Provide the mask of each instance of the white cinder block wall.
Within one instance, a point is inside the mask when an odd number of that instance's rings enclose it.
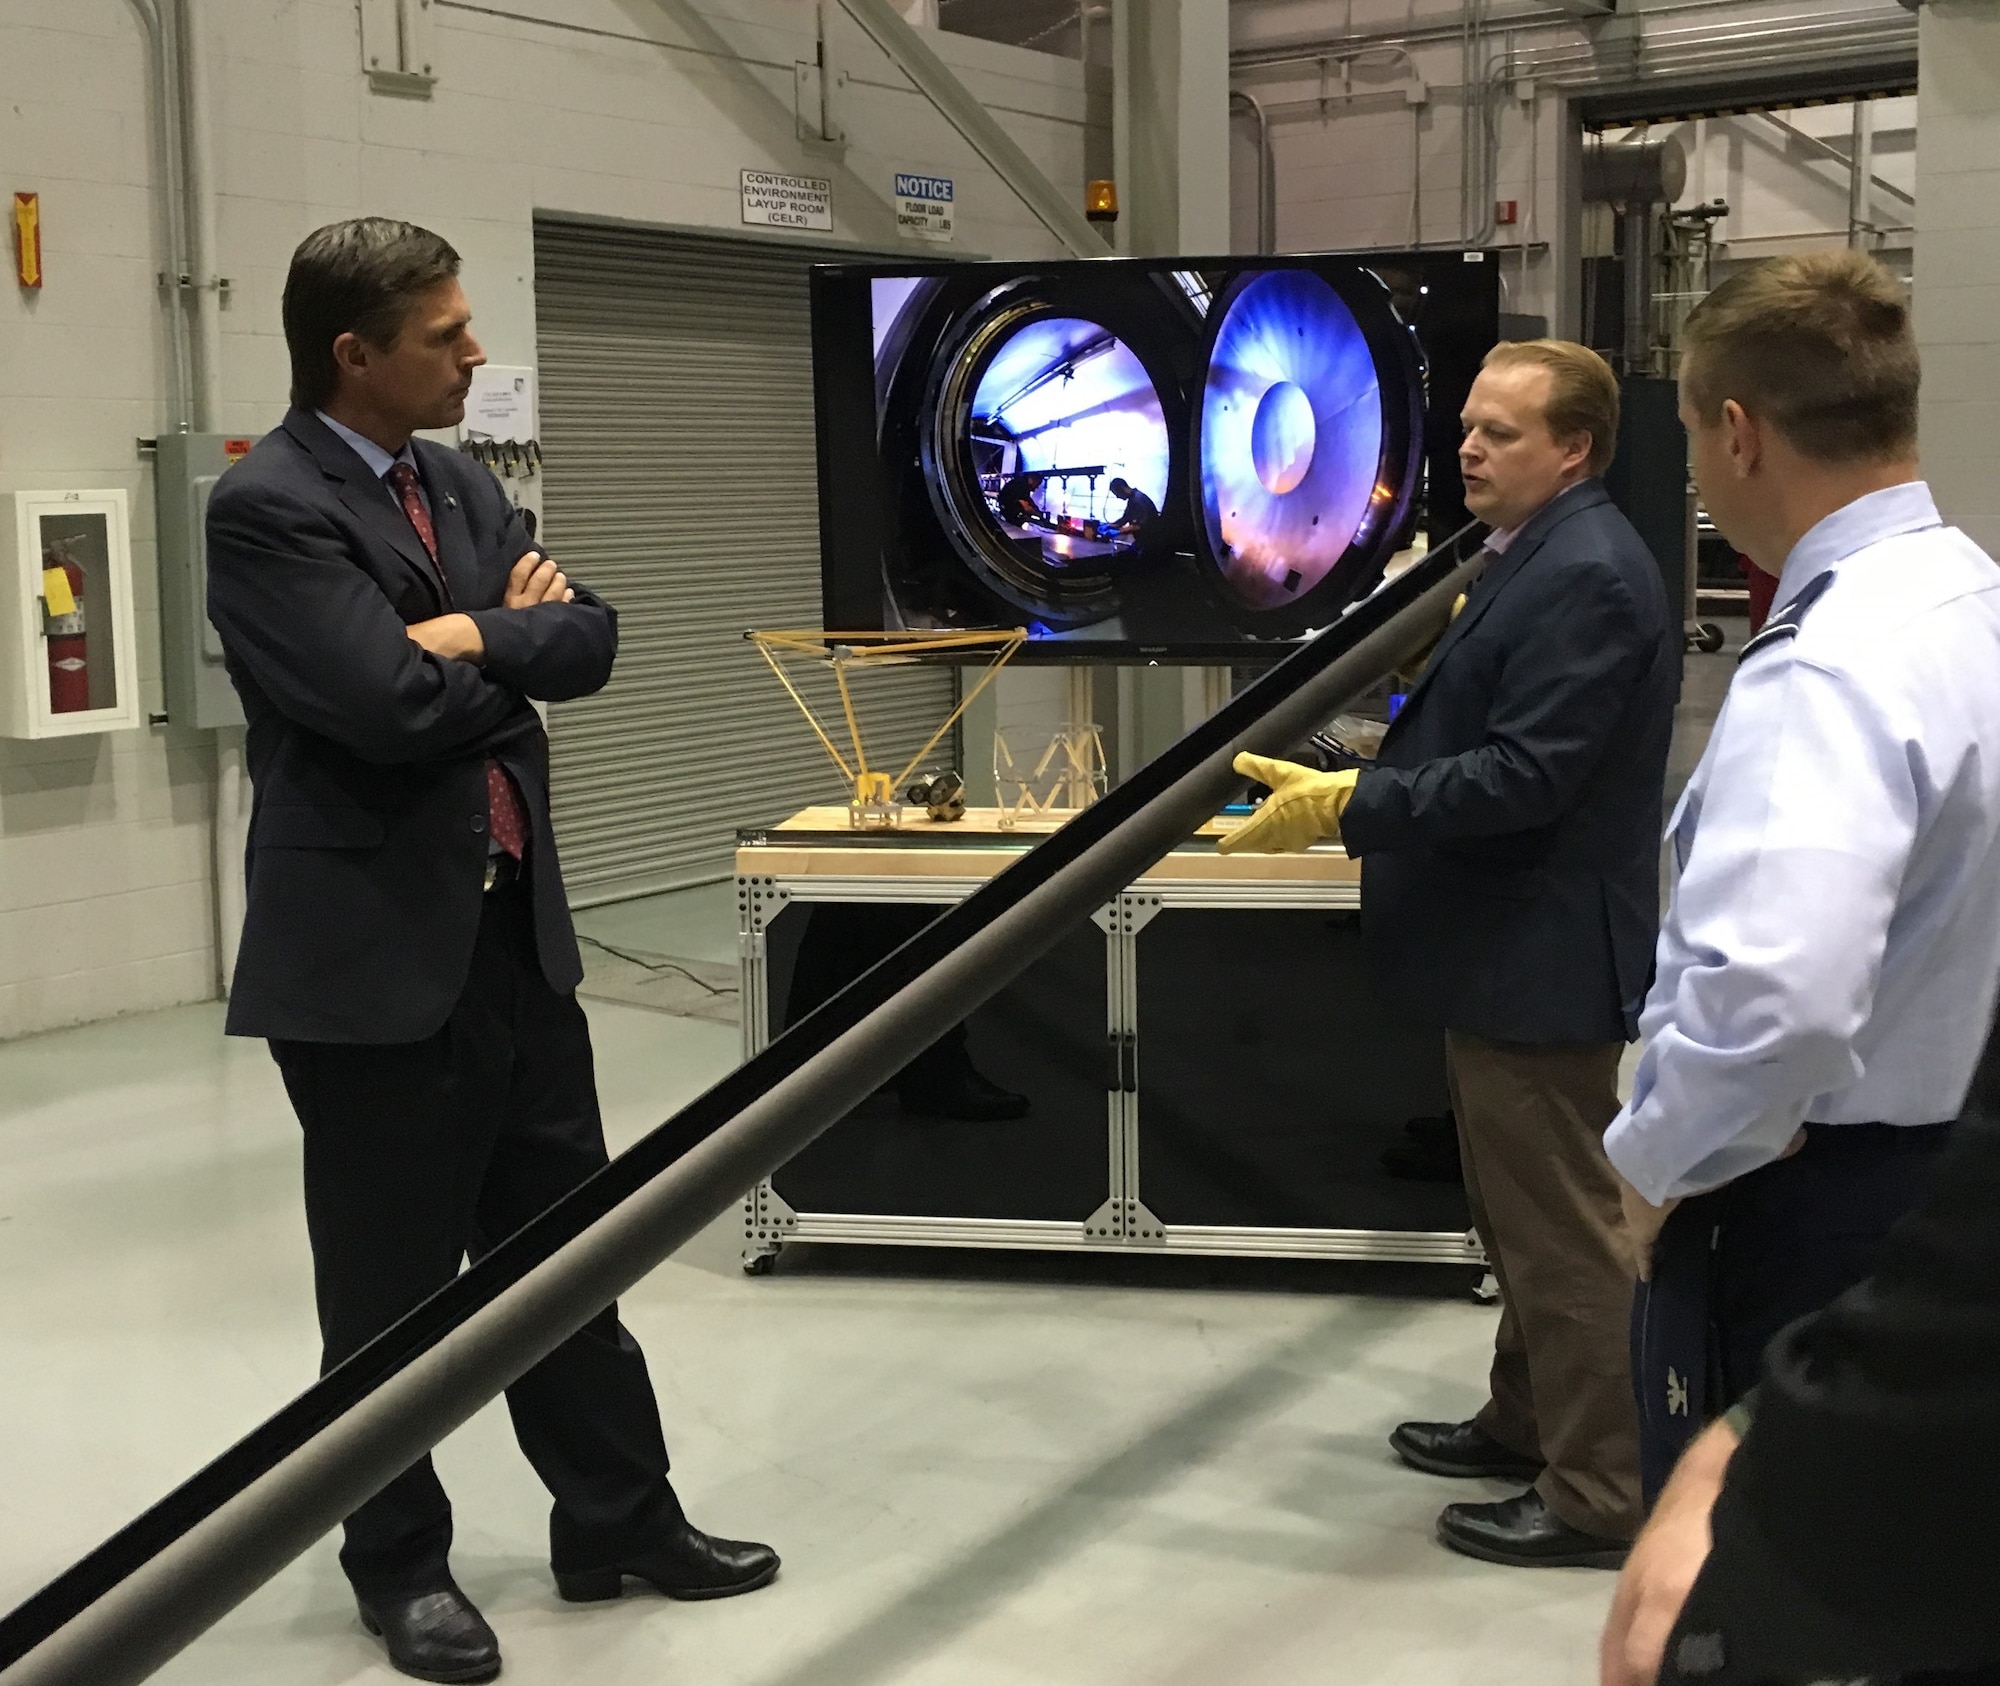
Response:
[[[792,65],[814,57],[814,7],[792,0],[434,0],[436,96],[426,102],[371,94],[363,76],[355,0],[203,0],[219,165],[218,270],[234,284],[224,322],[221,423],[229,432],[262,433],[283,413],[288,378],[277,307],[288,254],[314,225],[363,212],[403,216],[435,226],[461,249],[482,340],[496,363],[535,362],[532,217],[537,210],[740,232],[739,170],[795,171],[833,178],[836,241],[894,249],[893,172],[918,169],[956,179],[959,251],[997,256],[1053,255],[1053,241],[884,57],[841,17],[850,146],[840,159],[810,153],[796,138]],[[153,199],[147,75],[138,18],[125,0],[7,0],[0,8],[0,193],[41,192],[48,282],[38,297],[0,286],[0,490],[122,485],[132,494],[142,669],[149,710],[161,709],[151,478],[133,443],[162,425],[161,237]],[[0,743],[0,1036],[211,996],[215,971],[210,845],[213,778],[208,737],[169,726],[46,744]],[[1081,65],[951,34],[930,40],[1052,180],[1081,194],[1089,113]]]
[[[1965,529],[1990,552],[2000,556],[2000,280],[2000,11],[1985,0],[1935,0],[1922,11],[1917,166],[1916,321],[1924,356],[1922,447],[1926,472],[1947,518]]]

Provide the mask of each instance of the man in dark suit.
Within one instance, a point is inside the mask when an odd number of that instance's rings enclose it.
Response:
[[[494,477],[460,454],[411,437],[459,421],[479,350],[451,246],[413,225],[369,218],[317,230],[295,252],[283,299],[294,407],[216,487],[208,515],[210,606],[245,713],[254,798],[247,862],[247,907],[227,1029],[268,1039],[304,1133],[305,1200],[326,1369],[331,1369],[606,1162],[586,1020],[573,992],[582,975],[549,817],[547,736],[530,701],[586,696],[606,683],[616,650],[615,612],[537,553]],[[522,1378],[506,1395],[521,1447],[554,1495],[550,1548],[559,1592],[573,1601],[617,1597],[629,1575],[675,1597],[720,1597],[766,1584],[778,1569],[769,1547],[710,1538],[688,1523],[675,1496],[644,1358],[611,1307]],[[450,1506],[427,1457],[348,1518],[342,1558],[366,1624],[405,1673],[440,1681],[491,1679],[501,1666],[496,1638],[449,1573]]]
[[[1635,1412],[1630,1392],[1628,1330],[1633,1281],[1618,1187],[1600,1138],[1617,1109],[1617,1067],[1646,990],[1658,924],[1658,856],[1664,771],[1679,681],[1680,638],[1656,562],[1600,484],[1616,438],[1619,393],[1604,361],[1581,346],[1545,341],[1496,346],[1467,398],[1460,457],[1469,508],[1492,526],[1488,561],[1390,727],[1372,767],[1327,773],[1246,756],[1237,765],[1274,792],[1225,849],[1289,848],[1334,834],[1362,861],[1362,930],[1384,985],[1409,1011],[1442,1027],[1472,1217],[1504,1293],[1488,1403],[1470,1422],[1405,1422],[1391,1437],[1400,1457],[1430,1474],[1531,1479],[1528,1491],[1501,1503],[1448,1505],[1438,1521],[1443,1543],[1475,1557],[1516,1565],[1617,1566],[1641,1522]]]

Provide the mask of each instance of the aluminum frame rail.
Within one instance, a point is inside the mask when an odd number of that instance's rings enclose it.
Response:
[[[1453,598],[1477,576],[1483,558],[1465,555],[1467,530],[1366,599],[1134,776],[677,1114],[0,1621],[0,1686],[122,1686],[146,1678],[781,1165],[1192,832],[1241,786],[1230,765],[1238,750],[1281,753],[1443,630]]]

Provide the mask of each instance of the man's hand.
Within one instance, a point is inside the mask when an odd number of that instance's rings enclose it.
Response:
[[[1670,1199],[1662,1206],[1655,1206],[1621,1177],[1620,1190],[1625,1225],[1635,1273],[1640,1281],[1650,1281],[1656,1244],[1666,1221],[1679,1203],[1678,1198]]]
[[[1283,853],[1302,851],[1323,838],[1338,837],[1340,816],[1353,793],[1359,774],[1358,768],[1325,773],[1293,763],[1240,753],[1233,763],[1236,772],[1268,786],[1272,793],[1255,813],[1218,841],[1221,854],[1244,852]]]
[[[1712,1425],[1684,1454],[1622,1570],[1600,1646],[1600,1686],[1654,1686],[1664,1659],[1666,1643],[1711,1549],[1710,1516],[1739,1437],[1725,1420]]]
[[[518,560],[511,568],[503,599],[503,606],[510,609],[529,608],[545,602],[567,603],[574,601],[574,591],[569,587],[565,575],[550,561],[537,552],[531,551]]]
[[[465,613],[453,613],[405,626],[407,636],[427,652],[447,660],[459,660],[478,665],[484,660],[485,650],[483,639],[476,622]]]

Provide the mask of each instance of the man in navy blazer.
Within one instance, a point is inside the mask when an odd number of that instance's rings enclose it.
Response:
[[[295,252],[283,299],[294,407],[216,487],[208,514],[209,608],[245,711],[253,790],[245,921],[228,1014],[231,1033],[268,1038],[303,1131],[306,1208],[326,1369],[332,1368],[606,1163],[587,1023],[573,992],[582,974],[550,821],[548,740],[530,700],[559,701],[601,689],[616,655],[616,613],[539,554],[493,475],[462,455],[411,436],[458,423],[480,351],[450,245],[427,230],[374,217],[321,228]],[[675,1496],[645,1360],[611,1307],[507,1391],[520,1446],[554,1495],[550,1547],[559,1592],[573,1600],[616,1598],[629,1574],[674,1597],[721,1597],[768,1583],[779,1565],[768,1547],[707,1537],[688,1523]],[[402,1671],[432,1681],[488,1680],[501,1667],[496,1637],[450,1576],[450,1506],[427,1457],[348,1518],[342,1558],[366,1624]]]
[[[1616,439],[1619,391],[1604,360],[1579,345],[1544,340],[1496,346],[1470,392],[1460,455],[1468,508],[1493,526],[1486,562],[1366,769],[1324,773],[1247,756],[1237,764],[1274,793],[1225,848],[1295,848],[1334,834],[1362,861],[1363,935],[1385,988],[1412,1013],[1445,1029],[1448,1071],[1473,1219],[1504,1293],[1488,1402],[1470,1422],[1405,1422],[1390,1438],[1403,1460],[1434,1475],[1530,1479],[1526,1492],[1498,1504],[1450,1504],[1438,1520],[1441,1540],[1468,1555],[1515,1565],[1617,1566],[1642,1520],[1635,1417],[1628,1377],[1632,1258],[1602,1132],[1617,1112],[1616,1071],[1647,989],[1659,918],[1658,857],[1664,772],[1679,682],[1681,637],[1656,561],[1600,483]]]

